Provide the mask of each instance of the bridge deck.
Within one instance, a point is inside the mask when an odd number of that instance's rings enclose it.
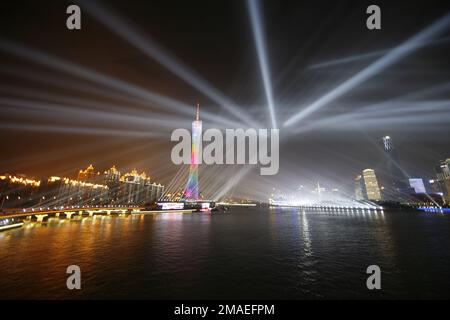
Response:
[[[47,215],[52,214],[69,212],[90,211],[111,211],[134,210],[141,210],[146,209],[143,207],[105,207],[101,208],[77,208],[67,209],[39,210],[22,212],[4,213],[0,213],[0,218],[15,218],[31,216],[36,215]],[[22,210],[20,209],[11,209],[14,210]]]

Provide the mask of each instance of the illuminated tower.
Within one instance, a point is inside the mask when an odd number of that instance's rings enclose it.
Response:
[[[202,122],[199,118],[199,105],[197,102],[196,117],[192,124],[192,140],[191,159],[189,173],[188,181],[184,193],[184,198],[190,200],[199,200],[199,194],[198,171],[198,165],[200,161],[201,150],[200,149],[201,145],[202,133]]]

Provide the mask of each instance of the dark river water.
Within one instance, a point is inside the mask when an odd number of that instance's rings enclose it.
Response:
[[[237,208],[226,213],[210,214],[151,214],[116,217],[100,216],[78,220],[50,219],[47,224],[27,223],[21,228],[0,233],[0,298],[14,298],[37,299],[59,298],[206,299],[260,299],[399,298],[450,298],[450,218],[447,214],[407,212],[359,213],[304,211],[289,209],[249,209]],[[81,269],[82,290],[67,290],[66,285],[66,267],[77,264]],[[381,269],[381,290],[371,291],[366,288],[366,267],[377,264]]]

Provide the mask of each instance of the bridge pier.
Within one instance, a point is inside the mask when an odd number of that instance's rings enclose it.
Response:
[[[70,220],[72,216],[73,215],[77,213],[74,212],[65,212],[66,218]]]
[[[111,210],[106,210],[107,215],[110,215],[111,214]]]
[[[35,215],[37,219],[37,223],[38,222],[42,223],[44,219],[44,218],[48,216],[47,214],[39,214]]]
[[[59,217],[60,216],[60,212],[57,212],[55,215],[55,217]]]
[[[94,211],[87,211],[90,218],[91,217],[92,217],[94,213]]]

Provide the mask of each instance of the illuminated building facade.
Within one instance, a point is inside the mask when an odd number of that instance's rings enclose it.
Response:
[[[119,182],[120,181],[121,173],[119,170],[117,170],[115,166],[112,166],[112,167],[104,172],[104,183],[107,184],[114,184]]]
[[[0,176],[0,209],[7,208],[18,208],[26,206],[30,206],[38,200],[39,196],[39,191],[41,182],[37,180],[29,178],[23,175],[15,175],[5,174]]]
[[[202,122],[199,118],[199,104],[197,103],[196,119],[192,123],[192,136],[191,159],[188,180],[185,190],[184,195],[184,199],[191,200],[199,200],[199,192],[198,171],[198,167],[201,151],[200,149],[202,136]]]
[[[355,196],[356,200],[371,200],[378,201],[382,199],[380,189],[377,178],[373,169],[365,169],[362,173],[355,178]]]
[[[110,203],[113,204],[118,203],[119,199],[121,171],[117,170],[115,166],[114,166],[104,172],[103,183],[104,185],[108,186],[109,191],[109,195],[108,195]]]
[[[443,193],[444,198],[447,203],[450,203],[450,158],[447,159],[440,162],[435,168],[436,173],[437,177],[437,182],[439,186]]]
[[[418,178],[410,178],[409,181],[410,187],[413,188],[416,194],[421,193],[427,193],[423,180],[424,179]]]
[[[160,199],[164,192],[164,186],[151,181],[150,177],[148,177],[144,171],[140,175],[135,168],[130,173],[126,173],[120,178],[119,197],[118,204],[139,205],[144,205],[153,203]]]
[[[443,195],[443,192],[440,184],[438,180],[436,179],[430,179],[428,182],[427,186],[431,194],[436,194]]]
[[[101,183],[101,177],[100,172],[96,172],[92,164],[91,164],[85,169],[80,169],[76,180],[82,182],[94,183],[95,184]]]
[[[151,181],[149,177],[144,172],[140,174],[135,170],[122,176],[120,172],[114,166],[105,172],[101,179],[101,183],[94,183],[76,180],[64,177],[58,177],[54,176],[41,181],[32,179],[22,175],[14,175],[8,174],[0,175],[0,209],[17,208],[31,208],[35,207],[48,208],[67,206],[120,205],[143,205],[152,204],[162,197],[164,190],[164,186]],[[92,174],[93,170],[90,165],[87,170],[81,170],[85,174],[82,178],[99,180],[97,173]]]
[[[373,169],[366,169],[364,170],[363,171],[363,176],[365,189],[368,201],[369,200],[381,200],[381,195],[380,190],[375,172]]]
[[[42,185],[40,206],[48,206],[53,207],[75,205],[81,206],[94,205],[103,205],[108,203],[108,188],[106,185],[89,183],[89,182],[80,181],[62,177],[58,177],[52,176]]]

